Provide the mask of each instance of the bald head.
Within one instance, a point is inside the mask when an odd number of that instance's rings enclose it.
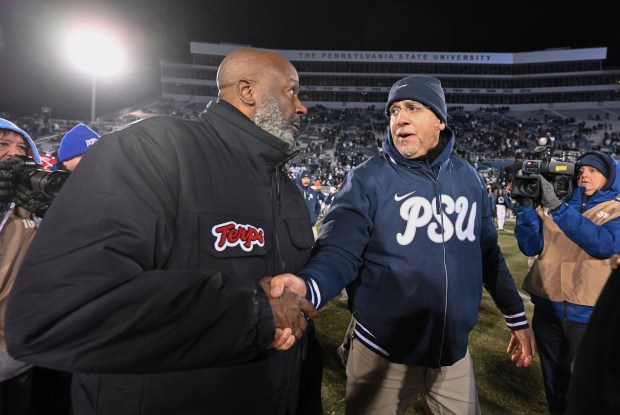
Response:
[[[298,83],[298,76],[296,71],[292,64],[283,57],[275,53],[271,52],[248,48],[241,48],[235,50],[227,55],[219,66],[216,80],[218,88],[218,96],[232,103],[238,91],[235,91],[241,81],[256,82],[267,81],[276,77],[284,77],[293,79]]]
[[[219,67],[217,75],[218,97],[233,105],[260,127],[294,146],[294,138],[299,132],[301,116],[308,112],[299,99],[299,76],[293,65],[286,59],[276,53],[249,48],[241,48],[233,51],[226,56]]]
[[[283,57],[273,52],[266,51],[248,48],[240,48],[231,52],[224,58],[219,67],[217,75],[217,80],[218,88],[221,90],[229,86],[235,81],[246,77],[255,78],[266,68],[277,66],[293,67],[291,63]]]

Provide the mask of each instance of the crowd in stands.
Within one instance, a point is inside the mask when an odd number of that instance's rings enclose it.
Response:
[[[620,118],[603,111],[582,111],[577,115],[572,112],[542,110],[525,112],[515,112],[506,107],[481,108],[477,111],[466,111],[462,108],[451,106],[448,123],[455,132],[457,139],[456,153],[475,165],[493,189],[505,186],[506,180],[502,172],[502,167],[517,160],[540,159],[542,154],[535,152],[538,137],[548,135],[554,137],[555,157],[561,157],[561,150],[575,149],[580,152],[594,149],[603,151],[616,158],[620,157]],[[298,143],[299,152],[289,163],[289,170],[293,175],[307,169],[323,186],[323,192],[328,193],[330,187],[337,187],[351,168],[381,153],[381,144],[386,134],[388,121],[382,108],[371,107],[334,109],[321,106],[312,106],[305,117]],[[88,124],[98,133],[104,134],[140,118],[156,115],[170,115],[187,119],[198,119],[204,104],[175,102],[167,99],[163,99],[130,113],[99,118],[97,122]],[[55,156],[61,137],[80,120],[57,120],[38,115],[24,115],[0,111],[0,117],[15,120],[17,125],[31,133],[42,153]]]

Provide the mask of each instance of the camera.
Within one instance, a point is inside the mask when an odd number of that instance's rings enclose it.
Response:
[[[540,174],[553,185],[554,191],[559,200],[566,201],[572,196],[574,188],[574,182],[573,177],[575,170],[576,161],[580,153],[575,150],[564,150],[559,157],[553,155],[552,151],[555,138],[548,133],[547,135],[537,139],[537,146],[534,151],[540,154],[540,158],[536,159],[526,160],[514,164],[505,168],[506,173],[516,173],[512,179],[510,191],[511,196],[516,197],[524,197],[532,199],[540,203],[541,199],[541,188],[538,176]]]
[[[43,194],[53,199],[59,192],[64,184],[70,173],[66,171],[49,171],[44,169],[32,159],[30,157],[19,155],[13,155],[7,161],[12,167],[13,179],[15,187],[19,185],[23,185],[29,190]]]

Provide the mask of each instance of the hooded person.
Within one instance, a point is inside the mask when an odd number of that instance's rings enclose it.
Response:
[[[8,296],[13,287],[26,252],[36,233],[42,217],[54,197],[26,188],[24,184],[15,185],[13,172],[15,167],[13,156],[25,156],[19,164],[20,168],[29,163],[36,162],[36,165],[27,165],[28,168],[40,170],[40,156],[34,142],[26,132],[10,121],[0,118],[0,197],[0,204],[4,206],[0,211],[0,413],[17,415],[52,411],[69,412],[69,392],[70,374],[47,369],[16,360],[8,354],[5,338],[5,314]],[[52,174],[66,177],[64,171]]]
[[[566,201],[562,200],[555,194],[554,187],[540,174],[541,205],[535,209],[531,200],[517,197],[515,235],[521,250],[526,256],[536,256],[522,286],[530,295],[534,305],[533,328],[540,357],[548,408],[551,413],[564,413],[567,407],[568,388],[571,380],[573,362],[592,314],[596,302],[609,276],[612,256],[620,251],[620,203],[617,199],[618,191],[618,163],[608,155],[598,151],[588,151],[577,159],[576,187],[571,197]]]
[[[23,258],[35,234],[38,224],[33,213],[15,205],[13,201],[13,190],[11,171],[0,168],[0,203],[5,207],[1,210],[0,223],[0,413],[23,414],[28,414],[32,384],[32,365],[13,359],[7,352],[4,331],[4,319],[8,295],[12,288]],[[40,159],[36,146],[30,136],[23,130],[10,121],[0,118],[0,165],[9,167],[8,161],[10,157],[17,155],[28,156],[38,163]]]
[[[86,125],[82,123],[75,126],[63,136],[58,152],[58,162],[62,163],[68,171],[72,171],[76,168],[82,157],[89,149],[93,145],[97,142],[100,137],[98,134]]]
[[[321,212],[321,205],[319,197],[316,191],[312,189],[310,185],[312,181],[311,175],[308,170],[303,170],[300,174],[297,180],[297,184],[303,197],[309,212],[311,226],[315,226],[316,223]]]

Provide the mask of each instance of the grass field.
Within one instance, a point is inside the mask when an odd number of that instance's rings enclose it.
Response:
[[[547,414],[539,361],[537,356],[530,368],[517,368],[506,353],[509,336],[503,317],[497,309],[489,295],[485,291],[480,308],[479,321],[470,336],[470,352],[472,356],[482,414],[496,415]],[[318,337],[325,351],[325,360],[322,392],[324,405],[324,414],[329,415],[344,415],[345,371],[335,350],[341,342],[350,319],[345,300],[334,299],[320,311],[315,319]],[[514,221],[507,221],[504,231],[499,233],[499,242],[516,284],[519,289],[527,269],[527,259],[519,250],[513,233]],[[425,414],[424,410],[419,400],[412,405],[407,414]],[[531,303],[525,298],[526,311],[530,322],[532,313]]]

